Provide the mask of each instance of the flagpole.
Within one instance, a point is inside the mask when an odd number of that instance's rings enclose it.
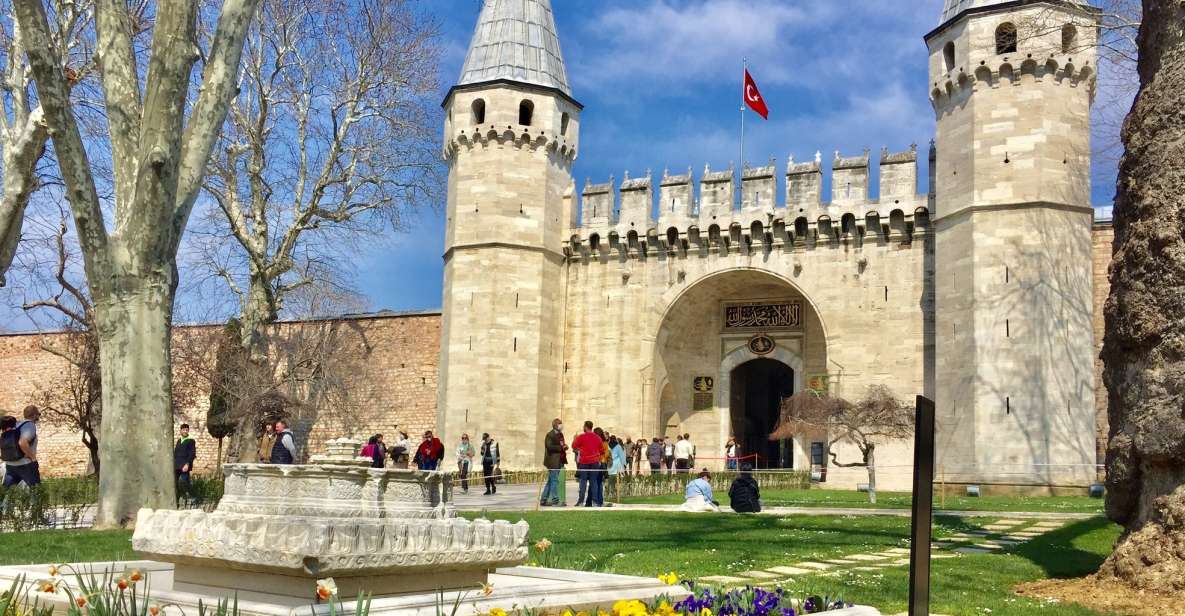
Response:
[[[745,77],[747,73],[747,57],[743,57],[742,88],[742,103],[740,106],[740,140],[738,166],[741,171],[741,176],[743,180],[744,166],[744,146],[745,124],[745,103],[747,95]],[[738,194],[742,194],[740,188],[738,183]]]

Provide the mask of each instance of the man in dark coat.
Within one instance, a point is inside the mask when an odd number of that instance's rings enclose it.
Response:
[[[739,475],[734,480],[729,489],[730,505],[735,512],[742,513],[755,513],[761,511],[759,488],[757,482],[751,473],[752,465],[744,464]]]
[[[190,477],[196,457],[196,441],[189,436],[190,428],[188,424],[184,423],[179,426],[180,437],[174,447],[174,462],[176,489],[176,495],[179,502],[183,498],[188,499],[192,498],[191,490]]]
[[[544,465],[548,473],[547,480],[541,494],[540,506],[565,506],[566,504],[561,497],[561,486],[563,471],[567,461],[566,456],[567,447],[562,430],[562,421],[557,417],[552,423],[552,430],[547,433],[544,438]]]

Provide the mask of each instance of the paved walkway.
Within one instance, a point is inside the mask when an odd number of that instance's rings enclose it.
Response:
[[[726,586],[753,584],[768,585],[789,582],[808,576],[835,576],[845,572],[864,572],[873,573],[887,569],[908,567],[910,550],[904,546],[881,551],[850,554],[827,559],[793,562],[760,570],[748,571],[727,575],[702,577],[697,581]],[[996,513],[996,520],[977,530],[963,532],[937,539],[932,544],[931,560],[954,558],[967,554],[1002,553],[1033,539],[1060,528],[1065,524],[1064,520],[1035,519],[1010,514],[1006,519]]]

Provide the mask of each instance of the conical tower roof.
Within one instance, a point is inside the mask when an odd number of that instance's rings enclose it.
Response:
[[[963,12],[970,9],[985,7],[1013,2],[1015,0],[944,0],[944,6],[939,24],[943,24],[957,16]],[[1070,0],[1081,5],[1081,0]]]
[[[458,86],[500,80],[507,80],[553,88],[571,97],[551,6],[550,0],[485,0],[463,66]]]

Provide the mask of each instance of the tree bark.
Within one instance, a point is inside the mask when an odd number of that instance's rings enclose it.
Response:
[[[99,330],[103,415],[100,441],[103,445],[103,470],[100,475],[98,512],[95,525],[99,529],[125,526],[132,522],[140,508],[174,508],[175,504],[172,452],[173,421],[171,400],[170,329],[174,287],[170,276],[140,274],[120,276],[116,282],[121,288],[95,298],[96,318]]]
[[[868,478],[869,482],[868,487],[869,501],[872,505],[877,503],[876,471],[875,464],[875,444],[870,444],[864,456],[865,464],[867,468]]]
[[[1143,0],[1144,17],[1137,39],[1140,88],[1121,135],[1126,149],[1120,168],[1114,214],[1115,235],[1103,351],[1110,431],[1107,452],[1107,515],[1125,527],[1125,534],[1100,573],[1144,590],[1170,593],[1185,590],[1185,454],[1185,293],[1185,182],[1185,115],[1181,111],[1181,93],[1185,91],[1185,3],[1180,0]]]

